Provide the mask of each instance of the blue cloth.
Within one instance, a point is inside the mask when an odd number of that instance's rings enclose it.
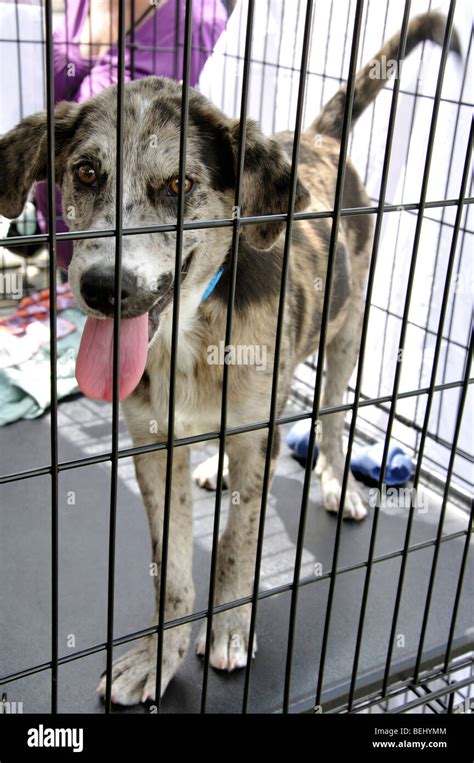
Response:
[[[377,442],[376,444],[362,448],[351,458],[351,470],[355,477],[365,482],[379,483],[384,444]],[[404,485],[412,478],[414,471],[413,462],[399,446],[393,446],[389,449],[384,483],[389,486],[399,486]],[[289,432],[287,436],[287,443],[297,458],[305,462],[307,458],[311,424],[311,420],[303,420],[296,423]],[[313,467],[317,460],[319,452],[316,442],[313,457]]]
[[[384,443],[375,443],[377,444],[360,449],[358,453],[351,458],[351,470],[356,478],[375,483],[379,482],[384,447]],[[412,461],[400,446],[390,446],[388,453],[384,483],[389,486],[400,486],[404,485],[412,478],[414,471],[414,466]]]
[[[287,435],[287,445],[293,450],[296,457],[305,462],[306,462],[308,451],[311,426],[311,420],[302,420],[297,422],[296,422]],[[317,460],[319,453],[318,444],[315,441],[313,457],[313,468]]]

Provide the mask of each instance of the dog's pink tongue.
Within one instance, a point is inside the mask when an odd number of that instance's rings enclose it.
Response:
[[[88,317],[83,332],[76,364],[76,376],[80,389],[86,396],[111,402],[113,398],[113,346],[114,324],[113,318],[103,319]],[[120,329],[119,378],[119,400],[126,398],[137,386],[145,369],[148,346],[148,313],[139,317],[121,320]]]

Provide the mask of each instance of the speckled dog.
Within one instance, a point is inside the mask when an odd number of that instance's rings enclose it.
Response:
[[[122,261],[120,393],[129,429],[136,447],[166,440],[167,435],[172,302],[176,244],[175,232],[124,236]],[[232,229],[224,227],[184,231],[176,389],[176,434],[177,438],[219,429],[223,363],[209,358],[224,342]],[[232,341],[238,360],[240,348],[248,348],[244,359],[229,366],[228,427],[264,420],[269,412],[283,247],[283,223],[244,225],[240,239]],[[149,78],[127,84],[125,92],[123,199],[123,227],[175,223],[177,210],[181,86],[167,79]],[[115,222],[116,146],[116,88],[111,88],[83,104],[60,103],[55,110],[56,172],[62,191],[64,211],[72,230],[111,228]],[[372,234],[371,216],[355,216],[342,219],[337,246],[327,345],[327,381],[322,404],[325,408],[340,404],[357,359]],[[317,350],[332,220],[297,221],[294,226],[280,363],[278,415],[283,412],[295,367]],[[228,118],[198,92],[190,92],[185,195],[186,221],[231,217],[233,207],[240,122]],[[228,602],[251,593],[266,444],[265,429],[227,438],[230,488],[240,496],[240,504],[231,506],[228,524],[219,542],[215,604]],[[78,302],[89,316],[78,363],[78,377],[86,394],[110,400],[115,241],[112,237],[76,241],[68,277]],[[302,136],[295,210],[330,210],[334,204],[340,133],[346,92],[343,86]],[[241,216],[287,212],[292,134],[284,133],[268,139],[251,120],[247,123]],[[174,452],[165,619],[180,618],[193,610],[191,478],[188,447],[177,447]],[[27,117],[0,141],[0,213],[12,218],[20,213],[33,182],[47,175],[46,115]],[[128,706],[155,697],[156,636],[147,638],[113,664],[112,700]],[[160,571],[166,462],[166,451],[143,454],[135,458],[136,472],[148,516],[154,562]],[[214,616],[210,662],[216,669],[229,670],[246,665],[250,611],[247,605]],[[343,414],[325,417],[318,466],[325,506],[330,511],[338,511],[344,462],[342,444]],[[357,77],[353,119],[357,119],[386,83],[369,75],[374,62],[396,59],[400,36],[395,36]],[[185,658],[189,646],[190,625],[165,630],[161,694]],[[409,29],[407,52],[424,39],[442,42],[446,20],[435,13],[413,19]],[[353,166],[348,161],[343,206],[364,207],[370,203]],[[367,512],[355,482],[350,475],[344,510],[345,517],[361,521]],[[205,628],[197,642],[198,655],[205,650]],[[279,449],[277,436],[271,462],[274,468]],[[252,349],[260,349],[260,363],[252,362]],[[155,577],[157,606],[161,581]],[[105,694],[105,677],[98,688]]]

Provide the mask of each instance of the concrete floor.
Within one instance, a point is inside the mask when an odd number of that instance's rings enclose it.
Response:
[[[46,475],[1,486],[0,541],[0,645],[0,676],[10,674],[47,661],[50,655],[50,478]],[[59,598],[59,652],[62,657],[106,640],[107,560],[110,465],[101,464],[62,472],[59,478]],[[117,526],[115,608],[115,633],[116,637],[149,625],[153,604],[153,587],[148,573],[149,553],[148,529],[130,459],[120,460]],[[265,588],[291,582],[304,471],[284,447],[269,501],[261,584]],[[260,602],[257,625],[259,650],[252,669],[250,711],[278,712],[282,702],[290,594],[284,593]],[[345,695],[350,678],[365,570],[361,569],[337,576],[325,673],[323,707]],[[313,704],[328,588],[328,580],[304,586],[300,591],[292,679],[292,710],[308,709]],[[359,687],[379,686],[385,659],[400,565],[400,556],[374,565],[359,666]],[[66,461],[110,450],[110,406],[79,398],[59,405],[59,460]],[[410,554],[397,632],[401,637],[393,655],[392,671],[395,676],[414,663],[433,552],[430,546]],[[425,647],[426,665],[444,653],[464,543],[463,537],[442,544]],[[19,422],[0,430],[1,475],[41,466],[49,462],[49,417]],[[104,712],[94,690],[105,665],[104,651],[59,667],[59,711],[64,712]],[[311,488],[301,576],[313,575],[317,562],[325,573],[331,568],[336,519],[322,508],[316,477]],[[195,487],[195,543],[194,564],[198,610],[206,607],[214,504],[214,496]],[[169,686],[162,704],[162,712],[199,712],[202,663],[191,650],[181,671]],[[24,712],[49,712],[50,674],[46,671],[3,685],[10,701],[23,702]],[[229,675],[210,670],[208,711],[232,713],[240,711],[244,678],[243,670]],[[367,556],[373,513],[363,523],[344,522],[339,557],[340,569],[363,561]],[[470,554],[454,641],[458,651],[468,651],[473,645],[474,562]],[[406,510],[380,509],[376,557],[402,548],[406,523]],[[412,545],[435,538],[440,502],[432,499],[427,513],[416,513],[412,535]],[[445,520],[444,534],[466,529],[468,515],[450,505]],[[194,451],[193,460],[198,464],[212,449]],[[132,445],[123,429],[121,447]],[[117,712],[147,712],[142,707]],[[200,628],[194,624],[193,637]]]

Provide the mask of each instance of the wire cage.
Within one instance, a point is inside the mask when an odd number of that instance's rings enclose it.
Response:
[[[0,431],[5,450],[1,479],[6,520],[1,535],[6,557],[7,596],[20,607],[16,616],[11,605],[1,620],[6,661],[0,659],[0,681],[4,707],[23,702],[26,710],[116,712],[111,689],[112,663],[120,648],[157,633],[156,685],[161,685],[166,631],[187,623],[207,625],[205,659],[151,704],[155,712],[215,712],[448,713],[471,710],[472,684],[472,499],[471,254],[472,246],[472,53],[468,2],[443,2],[447,25],[441,47],[422,43],[351,132],[356,71],[399,28],[401,63],[410,16],[432,10],[432,2],[277,0],[153,2],[140,14],[137,0],[119,0],[99,86],[92,75],[98,58],[92,47],[81,99],[110,84],[117,84],[115,223],[103,229],[70,232],[57,204],[55,184],[55,53],[62,46],[66,63],[61,99],[72,100],[78,37],[68,38],[70,2],[4,3],[5,31],[0,42],[0,59],[13,80],[0,128],[3,134],[27,114],[46,108],[48,171],[43,190],[46,211],[43,231],[32,233],[19,226],[0,240],[0,245],[20,255],[12,264],[5,249],[0,252],[3,284],[15,273],[23,275],[23,295],[39,284],[50,287],[49,416]],[[228,370],[224,364],[220,429],[177,437],[175,388],[179,338],[179,307],[184,231],[228,227],[232,236],[225,344],[231,344],[240,233],[260,219],[240,216],[216,220],[184,220],[184,193],[179,192],[176,222],[128,229],[124,224],[123,171],[125,83],[161,69],[166,56],[166,75],[182,82],[179,169],[180,188],[185,184],[190,85],[195,86],[242,125],[251,116],[266,133],[294,130],[288,209],[264,219],[285,222],[285,264],[291,256],[291,234],[299,220],[328,219],[331,223],[318,354],[298,368],[284,415],[276,415],[278,371],[274,373],[269,419],[228,426]],[[122,247],[125,236],[176,232],[167,441],[135,448],[124,430],[119,404],[120,303]],[[113,239],[115,255],[113,406],[74,397],[58,406],[57,298],[61,249],[77,239]],[[303,469],[286,454],[271,487],[270,466],[273,441],[297,421],[309,421],[309,454],[316,444],[318,423],[341,411],[346,414],[344,493],[353,449],[382,441],[382,476],[391,443],[401,445],[416,464],[406,507],[373,506],[362,531],[318,512],[310,458]],[[246,598],[215,604],[218,538],[225,518],[225,452],[227,439],[253,429],[268,431],[253,588]],[[335,409],[321,408],[325,351],[338,231],[343,217],[373,218],[374,232],[358,363],[343,404]],[[174,453],[189,445],[218,449],[216,493],[196,510],[207,559],[199,562],[202,594],[193,612],[175,620],[164,617]],[[156,624],[137,628],[142,612],[133,605],[147,565],[127,548],[142,520],[124,507],[123,485],[138,504],[131,457],[155,451],[167,452],[160,596]],[[297,167],[302,131],[339,87],[347,81],[334,207],[320,212],[295,212]],[[233,678],[216,679],[210,665],[210,636],[215,615],[251,603],[249,654],[262,626],[268,658],[258,656]],[[370,207],[345,208],[343,194],[349,154],[369,191]],[[99,673],[105,656],[107,685],[104,704],[91,705],[92,687],[81,678]],[[240,210],[247,131],[239,131],[235,208]],[[275,350],[279,358],[288,270],[284,266]],[[82,518],[67,519],[66,496],[81,494]],[[173,6],[173,28],[162,34],[158,13],[168,3]],[[448,53],[454,28],[461,32],[462,63]],[[37,576],[39,604],[29,605],[25,579]],[[417,490],[430,499],[429,522],[417,506]],[[28,452],[30,437],[42,447],[40,459]],[[40,253],[39,282],[28,248]],[[83,4],[84,22],[92,25],[91,2]],[[148,38],[136,34],[145,20],[151,20]],[[280,546],[271,546],[269,535],[285,536]],[[94,573],[85,582],[82,557]],[[14,528],[32,526],[20,540]],[[143,54],[147,54],[152,71],[143,71]],[[41,505],[30,519],[30,500]],[[19,458],[26,458],[28,468],[18,469]],[[102,470],[95,484],[92,469]],[[37,611],[38,630],[30,614]]]

